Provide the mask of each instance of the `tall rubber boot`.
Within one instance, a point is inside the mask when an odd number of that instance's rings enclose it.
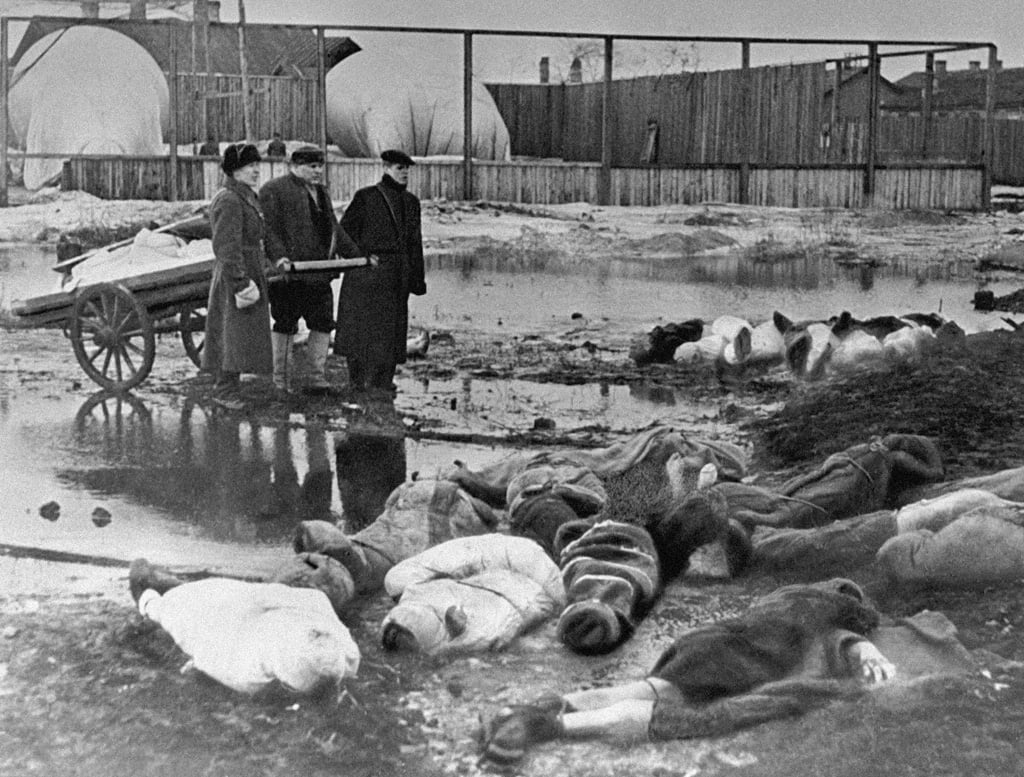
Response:
[[[326,361],[331,341],[330,333],[315,331],[310,331],[306,347],[309,364],[310,376],[306,387],[308,391],[315,393],[326,393],[331,387],[326,375]]]
[[[276,389],[283,392],[290,392],[291,347],[293,339],[293,335],[276,332],[272,332],[271,337],[273,361],[273,383]]]

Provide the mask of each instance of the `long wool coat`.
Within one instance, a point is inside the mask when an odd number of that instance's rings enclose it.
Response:
[[[213,248],[215,259],[209,298],[202,362],[203,370],[259,374],[269,374],[272,370],[272,358],[267,286],[267,273],[269,266],[262,245],[264,231],[263,218],[256,195],[250,187],[229,178],[226,184],[214,197],[210,206]],[[259,302],[241,310],[236,307],[234,294],[244,288],[253,279],[260,291]]]
[[[405,362],[408,324],[408,296],[426,294],[419,199],[386,178],[380,183],[357,191],[342,217],[339,231],[347,234],[358,246],[363,255],[376,254],[381,259],[378,267],[353,268],[345,271],[340,294],[334,352],[372,364],[400,364]]]

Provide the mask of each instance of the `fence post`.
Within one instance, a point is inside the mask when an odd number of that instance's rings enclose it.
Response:
[[[934,52],[926,53],[925,73],[926,79],[922,99],[922,107],[923,133],[921,154],[923,159],[927,159],[930,155],[932,146],[931,137],[933,128],[934,67],[935,57]]]
[[[740,137],[743,138],[739,175],[739,186],[738,197],[740,204],[747,204],[751,201],[750,190],[750,163],[753,144],[753,124],[750,117],[751,111],[751,95],[752,91],[750,61],[751,45],[749,40],[743,40],[741,44],[742,94],[742,104]]]
[[[868,79],[869,83],[868,102],[868,119],[866,153],[864,179],[864,189],[865,199],[868,204],[872,203],[876,188],[876,159],[878,142],[879,114],[879,93],[880,61],[878,55],[878,46],[875,42],[868,45]]]
[[[8,198],[8,149],[9,101],[8,92],[10,84],[9,63],[9,32],[8,19],[4,16],[0,21],[0,207],[7,207],[9,203]]]
[[[317,40],[317,90],[318,114],[318,144],[324,154],[325,163],[323,169],[323,185],[330,190],[330,167],[327,155],[327,116],[326,93],[326,61],[324,29],[318,26],[316,30]]]
[[[825,152],[825,157],[827,161],[835,160],[839,151],[836,147],[836,135],[838,131],[840,116],[839,110],[845,63],[843,59],[837,59],[835,63],[832,98],[830,108],[830,114],[828,142]]]
[[[473,61],[473,44],[472,33],[466,32],[463,37],[464,51],[463,74],[463,117],[464,121],[463,170],[463,192],[462,199],[467,200],[473,199],[473,166],[472,162],[473,150],[472,85]]]
[[[252,142],[252,122],[246,50],[245,26],[246,20],[244,0],[238,0],[238,6],[239,20],[237,29],[238,33],[238,48],[242,97],[243,119],[243,128],[244,140]]]
[[[601,166],[599,184],[599,205],[611,205],[611,164],[612,160],[611,113],[611,98],[613,59],[613,37],[609,36],[604,39],[604,67],[602,97],[601,136]]]
[[[170,70],[169,113],[171,118],[168,124],[169,168],[168,183],[169,188],[168,195],[170,201],[174,202],[178,201],[178,133],[177,129],[179,76],[178,71],[178,49],[177,24],[167,24],[169,39],[169,60]]]
[[[994,149],[994,119],[996,80],[999,67],[999,62],[997,58],[997,47],[991,43],[988,48],[988,68],[986,76],[985,115],[984,124],[984,159],[983,176],[982,207],[987,210],[990,206],[991,200],[992,173]]]

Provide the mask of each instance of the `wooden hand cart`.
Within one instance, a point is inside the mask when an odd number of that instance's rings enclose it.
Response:
[[[206,308],[214,260],[212,252],[173,267],[135,274],[112,281],[81,283],[77,288],[13,302],[11,311],[25,327],[60,327],[71,341],[75,356],[85,373],[100,386],[113,391],[125,391],[142,383],[150,373],[154,362],[156,335],[177,332],[186,353],[196,366],[200,366],[206,320]],[[295,276],[304,271],[339,270],[365,264],[365,258],[326,260],[295,265]],[[204,215],[153,230],[175,234],[208,235],[208,221]],[[69,278],[72,268],[96,256],[103,248],[58,263],[52,268]],[[128,248],[132,239],[104,247],[106,251]]]

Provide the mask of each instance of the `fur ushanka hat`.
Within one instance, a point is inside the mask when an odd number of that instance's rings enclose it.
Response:
[[[247,143],[241,142],[229,145],[225,150],[221,164],[221,167],[225,174],[230,175],[236,171],[250,164],[261,161],[261,157],[257,149],[254,145]]]

